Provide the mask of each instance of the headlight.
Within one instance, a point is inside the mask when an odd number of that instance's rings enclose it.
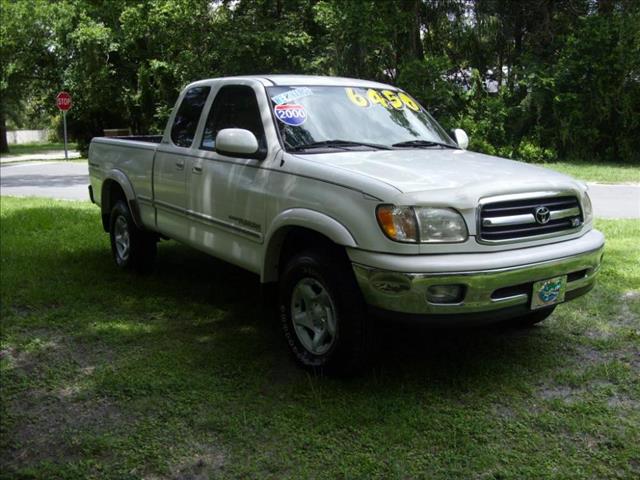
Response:
[[[591,223],[593,219],[593,210],[591,201],[587,191],[585,190],[582,194],[582,204],[584,220],[584,223]]]
[[[422,243],[441,242],[461,242],[466,240],[468,236],[466,225],[461,215],[452,209],[423,207],[416,207],[415,210],[420,228],[420,240]]]
[[[390,205],[381,205],[377,208],[376,215],[381,228],[387,237],[395,241],[414,243],[429,243],[462,242],[468,238],[468,232],[464,220],[460,214],[453,209],[425,207],[401,207]]]

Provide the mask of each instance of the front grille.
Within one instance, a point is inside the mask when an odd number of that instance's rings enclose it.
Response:
[[[486,242],[504,242],[540,236],[552,236],[565,234],[575,230],[581,226],[583,222],[582,212],[577,198],[573,196],[559,196],[542,198],[521,199],[488,203],[481,205],[480,209],[479,236],[480,240]]]

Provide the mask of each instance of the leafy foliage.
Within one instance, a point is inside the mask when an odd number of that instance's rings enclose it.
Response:
[[[448,128],[461,126],[470,132],[472,149],[534,161],[549,161],[557,158],[630,163],[640,163],[640,2],[633,0],[569,0],[516,2],[508,0],[161,0],[94,2],[87,0],[63,0],[55,2],[3,0],[0,32],[2,116],[20,123],[56,113],[52,100],[56,89],[69,89],[74,96],[74,108],[69,116],[70,132],[83,145],[105,128],[129,128],[135,133],[159,133],[180,90],[189,81],[216,76],[268,73],[304,73],[352,76],[394,83],[412,93]]]

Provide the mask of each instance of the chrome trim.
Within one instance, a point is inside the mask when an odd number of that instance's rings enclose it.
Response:
[[[542,191],[524,192],[509,194],[504,194],[480,198],[479,203],[482,204],[497,202],[510,201],[525,200],[533,198],[550,198],[568,195],[574,195],[578,196],[579,192],[574,190],[564,189],[566,190],[548,191]]]
[[[568,259],[591,254],[603,251],[604,245],[600,246],[600,247],[582,252],[578,254],[527,264],[522,264],[506,267],[482,270],[456,271],[415,273],[397,272],[403,275],[417,277],[435,277],[458,276],[473,276],[478,275],[509,272],[522,269],[522,268],[542,266],[550,263],[554,263]],[[386,270],[370,267],[353,261],[352,264],[371,270],[374,270],[378,272],[388,272]]]
[[[510,194],[505,194],[481,198],[476,209],[476,233],[475,238],[478,243],[488,245],[496,245],[529,242],[574,234],[582,230],[588,225],[587,220],[583,215],[583,223],[577,227],[551,233],[499,240],[486,240],[481,238],[482,230],[481,212],[484,205],[491,203],[532,199],[543,199],[567,196],[575,196],[582,213],[584,211],[582,204],[582,192],[575,190],[566,189],[555,191],[543,191],[525,192]]]
[[[168,211],[171,213],[175,213],[186,214],[187,210],[181,207],[176,206],[167,202],[162,201],[158,200],[152,200],[152,205],[156,208],[165,209],[163,210]]]
[[[482,222],[482,226],[504,226],[517,225],[536,224],[535,218],[533,214],[523,214],[519,215],[483,218]],[[562,219],[563,218],[580,215],[580,208],[571,208],[569,209],[550,211],[550,220]]]
[[[533,214],[524,214],[520,215],[516,215],[500,217],[486,218],[482,221],[482,226],[504,226],[525,224],[529,223],[536,224],[535,219]]]
[[[186,210],[187,216],[191,217],[196,220],[202,222],[206,224],[212,224],[221,227],[233,230],[250,236],[262,240],[262,234],[254,230],[243,227],[238,226],[234,224],[220,220],[211,216],[190,210]]]
[[[572,209],[556,210],[550,212],[550,220],[560,219],[573,216],[577,216],[581,214],[580,208],[570,208]],[[580,203],[579,199],[576,197],[577,202]]]
[[[492,298],[492,293],[499,289],[532,283],[536,281],[584,270],[588,273],[583,277],[567,283],[566,293],[594,284],[600,266],[604,245],[596,249],[570,256],[532,264],[515,266],[491,270],[438,273],[401,273],[377,269],[354,263],[353,268],[359,285],[368,304],[384,310],[413,314],[450,314],[471,313],[492,311],[514,306],[525,306],[529,300],[530,294],[519,293],[501,298]],[[466,287],[465,299],[459,304],[432,304],[427,301],[426,294],[429,285],[460,284]],[[371,281],[383,274],[387,282],[410,285],[410,288],[381,290]],[[451,261],[455,261],[454,254]]]
[[[494,303],[499,303],[505,301],[513,301],[518,300],[519,302],[517,303],[525,303],[528,299],[528,295],[526,294],[518,294],[510,296],[506,297],[498,298],[493,298],[490,300]]]
[[[217,219],[211,216],[180,207],[159,200],[155,200],[150,203],[156,208],[159,208],[172,213],[176,213],[184,215],[193,219],[209,225],[213,225],[239,233],[246,235],[257,240],[262,241],[263,236],[260,232]]]

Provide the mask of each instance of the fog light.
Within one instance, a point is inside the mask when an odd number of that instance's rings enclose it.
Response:
[[[427,288],[426,297],[429,302],[435,304],[452,304],[459,303],[462,301],[464,294],[464,285],[432,285]]]

